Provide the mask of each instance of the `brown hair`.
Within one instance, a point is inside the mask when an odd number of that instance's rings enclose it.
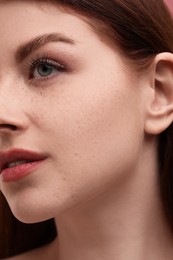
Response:
[[[173,52],[173,22],[168,10],[162,0],[51,0],[50,2],[54,3],[66,8],[69,8],[79,14],[81,14],[90,19],[90,23],[96,31],[98,31],[114,40],[115,44],[119,46],[124,55],[136,65],[139,70],[148,68],[152,60],[158,53],[165,52]],[[3,196],[0,196],[0,257],[13,255],[32,248],[37,247],[52,240],[56,235],[55,227],[52,219],[43,223],[29,225],[23,224],[16,220],[12,215]],[[158,161],[160,169],[160,182],[162,199],[166,214],[172,229],[173,223],[173,124],[171,124],[168,129],[161,134],[159,138]]]

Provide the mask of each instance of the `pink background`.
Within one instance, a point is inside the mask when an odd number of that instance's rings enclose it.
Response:
[[[173,15],[173,0],[165,0],[165,2],[168,6],[170,9]]]

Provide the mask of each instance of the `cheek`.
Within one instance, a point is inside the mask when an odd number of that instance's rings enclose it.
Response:
[[[65,179],[64,185],[67,185],[67,190],[71,189],[76,190],[84,191],[98,188],[115,180],[133,166],[139,153],[140,145],[140,139],[142,135],[142,130],[140,118],[139,101],[137,101],[137,96],[133,91],[127,90],[126,83],[119,88],[116,83],[110,85],[99,82],[96,87],[93,83],[88,86],[83,86],[83,91],[78,91],[60,100],[58,105],[52,106],[52,112],[47,123],[46,132],[50,134],[48,147],[53,147],[52,151],[50,150],[53,159],[58,170]],[[59,179],[59,175],[54,177]]]
[[[27,180],[27,187],[15,189],[15,192],[6,195],[14,213],[20,220],[27,222],[38,221],[50,218],[67,210],[94,198],[95,196],[112,187],[116,189],[120,183],[125,181],[132,173],[136,165],[139,152],[142,133],[140,109],[140,101],[130,88],[127,92],[126,84],[120,86],[116,84],[102,84],[100,82],[95,85],[92,82],[88,87],[83,85],[83,92],[79,86],[78,91],[69,91],[56,101],[52,99],[49,105],[44,103],[38,110],[37,117],[41,119],[37,123],[37,144],[39,143],[43,150],[49,154],[49,160],[42,169],[42,171],[38,171],[34,176]]]

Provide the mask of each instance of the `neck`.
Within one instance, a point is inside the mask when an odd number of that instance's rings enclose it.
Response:
[[[97,197],[81,206],[67,212],[62,216],[57,217],[58,237],[54,244],[55,251],[57,250],[58,259],[63,260],[69,259],[73,260],[80,259],[87,260],[94,259],[96,260],[101,259],[110,260],[114,259],[119,260],[141,260],[145,259],[160,260],[171,259],[173,252],[172,246],[173,242],[173,238],[162,208],[159,190],[158,173],[154,163],[150,168],[143,163],[142,170],[138,170],[128,179],[122,183],[114,185],[108,190],[104,192]]]

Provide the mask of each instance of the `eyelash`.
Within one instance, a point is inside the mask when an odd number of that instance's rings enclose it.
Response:
[[[62,73],[66,71],[66,66],[62,63],[56,61],[52,59],[47,56],[44,56],[40,57],[32,58],[27,65],[27,72],[29,80],[40,81],[44,80],[44,81],[54,77],[58,75],[57,74]],[[40,65],[44,65],[53,66],[51,67],[57,70],[57,72],[55,75],[45,76],[39,78],[35,78],[34,76],[34,72],[36,68]]]

